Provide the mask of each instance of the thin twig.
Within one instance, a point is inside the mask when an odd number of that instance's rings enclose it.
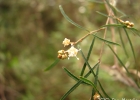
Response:
[[[103,42],[102,45],[102,47],[100,51],[99,61],[101,64],[102,53],[104,48],[105,42]],[[106,38],[107,27],[104,32],[103,40],[104,39]],[[109,22],[110,18],[108,17],[106,22],[106,26]],[[111,12],[110,11],[108,15],[110,16]],[[105,2],[105,1],[104,0],[104,2]]]
[[[78,43],[83,41],[86,37],[92,34],[105,29],[104,27],[102,28],[101,28],[97,30],[92,31],[81,38],[75,42],[73,42],[73,45],[79,44]]]
[[[113,42],[116,42],[115,35],[115,31],[114,27],[111,27],[112,39]],[[112,9],[109,8],[108,5],[105,4],[105,5],[107,12],[111,15],[109,16],[114,16],[114,14],[112,10]],[[114,54],[114,59],[115,67],[118,67],[118,61],[115,55]],[[113,49],[114,51],[117,55],[117,48],[114,44]],[[114,24],[114,22],[112,18],[110,18],[109,22],[110,20],[110,24]]]

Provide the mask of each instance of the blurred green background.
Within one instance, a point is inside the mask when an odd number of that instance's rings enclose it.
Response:
[[[79,75],[84,61],[79,53],[78,57],[81,59],[78,62],[75,58],[68,60],[63,60],[56,66],[48,72],[44,72],[44,69],[52,63],[56,59],[57,55],[57,51],[64,48],[62,42],[64,38],[68,38],[75,41],[84,35],[86,32],[74,26],[65,19],[61,14],[59,10],[59,5],[61,4],[67,15],[76,22],[81,25],[91,30],[94,30],[105,24],[107,18],[96,13],[97,10],[106,14],[106,10],[103,4],[98,4],[84,0],[0,0],[0,99],[3,100],[59,100],[63,94],[65,94],[76,82],[69,78],[62,68],[62,67],[66,67],[77,76]],[[129,98],[140,98],[139,93],[135,89],[131,88],[120,82],[114,80],[107,72],[100,68],[100,74],[99,78],[104,87],[104,88],[109,95],[114,98],[120,98],[124,97]],[[130,3],[126,0],[118,1],[117,7],[125,13],[131,16],[129,20],[135,22],[135,28],[140,29],[140,11],[139,0],[135,0]],[[125,62],[130,61],[130,67],[132,68],[135,66],[140,66],[140,46],[139,37],[130,34],[131,38],[134,46],[138,63],[134,64],[132,53],[128,42],[125,36],[124,38],[126,46],[130,56],[129,60],[124,54],[124,52],[120,46],[118,52],[121,58]],[[91,87],[80,85],[72,94],[68,96],[66,100],[89,100],[91,93]],[[106,48],[103,57],[103,64],[111,66],[113,65],[113,53],[112,55],[107,47]],[[99,41],[95,43],[94,51],[90,62],[94,65],[98,60],[99,55],[99,51],[101,47],[101,42]],[[89,37],[81,43],[80,42],[80,47],[86,55],[90,44],[90,42],[93,37]],[[111,35],[109,31],[107,37],[107,38],[111,40]],[[120,43],[118,36],[116,33],[117,42]]]

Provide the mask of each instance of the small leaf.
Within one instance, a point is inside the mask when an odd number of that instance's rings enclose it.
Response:
[[[94,36],[99,39],[110,44],[117,45],[121,46],[120,45],[120,44],[109,41],[101,38],[93,34],[93,36]]]
[[[79,28],[87,31],[87,32],[91,32],[90,31],[76,23],[67,16],[63,9],[61,5],[59,5],[59,8],[63,16],[72,24]]]
[[[53,63],[44,70],[45,71],[47,71],[54,67],[60,60],[61,59],[57,59],[53,62],[55,63]]]

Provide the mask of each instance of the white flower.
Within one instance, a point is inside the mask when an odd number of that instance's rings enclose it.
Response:
[[[64,47],[69,45],[70,43],[71,45],[70,39],[65,38],[62,44],[64,45]]]
[[[73,47],[75,46],[70,46],[72,47],[65,52],[68,52],[68,60],[70,56],[71,57],[76,57],[78,61],[79,59],[77,56],[78,51],[80,51],[80,48],[79,50],[75,48]]]

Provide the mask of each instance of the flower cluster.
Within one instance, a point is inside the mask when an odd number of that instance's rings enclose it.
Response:
[[[71,45],[71,46],[68,50],[64,51],[66,50],[59,50],[58,53],[58,58],[60,59],[64,59],[68,58],[69,59],[71,57],[76,57],[78,61],[79,59],[77,56],[78,51],[80,51],[80,48],[79,50],[74,47],[73,42],[70,42],[70,40],[66,38],[65,38],[63,42],[61,43],[65,46],[63,47]]]
[[[68,58],[68,53],[67,52],[63,50],[59,50],[58,53],[58,58],[60,59],[64,59]]]
[[[135,25],[134,24],[133,22],[126,21],[120,20],[122,19],[117,18],[118,21],[123,24],[127,26],[127,28],[131,28]]]
[[[135,25],[134,24],[133,22],[125,21],[124,24],[128,27],[126,28],[131,28]]]
[[[68,51],[68,60],[70,56],[71,57],[76,57],[79,61],[79,58],[77,56],[78,51],[80,51],[80,48],[79,50],[77,49],[72,45],[71,48],[66,51],[67,53]]]

